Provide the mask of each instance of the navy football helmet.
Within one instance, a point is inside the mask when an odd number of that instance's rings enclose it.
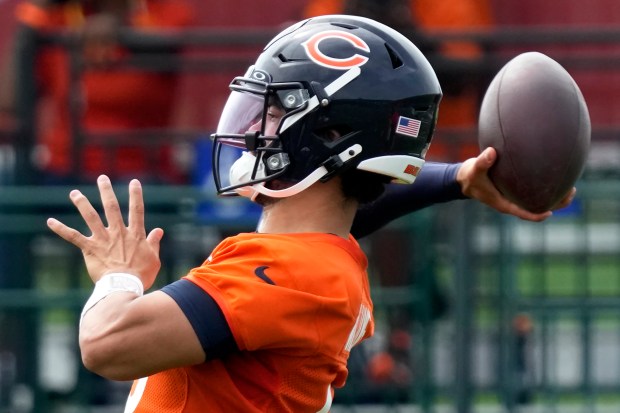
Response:
[[[224,195],[243,195],[254,199],[258,193],[273,197],[287,197],[300,192],[319,180],[324,181],[353,168],[387,176],[392,182],[412,183],[422,166],[433,135],[442,92],[434,71],[425,57],[412,42],[388,26],[366,18],[344,15],[328,15],[304,20],[283,31],[272,40],[244,76],[235,78],[230,85],[231,94],[223,110],[217,130],[214,135],[213,168],[217,193]],[[237,152],[224,168],[224,147],[240,147],[243,153]],[[268,183],[275,180],[286,183],[275,188]]]

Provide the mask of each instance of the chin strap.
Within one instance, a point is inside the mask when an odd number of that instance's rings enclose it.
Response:
[[[261,194],[274,198],[283,198],[292,196],[301,192],[328,175],[333,172],[327,162],[320,166],[307,176],[301,181],[287,188],[279,190],[273,190],[265,187],[263,182],[246,187],[239,188],[238,194],[248,197],[254,201],[257,196]],[[350,160],[362,152],[362,145],[356,144],[337,155],[337,160],[329,162],[330,166],[337,162],[340,165]]]

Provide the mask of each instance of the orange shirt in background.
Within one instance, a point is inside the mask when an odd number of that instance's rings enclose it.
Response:
[[[115,133],[145,128],[162,128],[170,125],[178,78],[177,74],[133,69],[92,68],[85,71],[80,79],[81,97],[83,102],[81,124],[86,132]],[[37,162],[42,170],[62,177],[72,173],[74,157],[69,108],[69,62],[67,52],[61,47],[49,46],[41,49],[37,59],[37,81],[43,104],[41,112],[43,120],[39,129],[38,140],[41,150],[37,151]],[[183,177],[172,162],[170,146],[165,144],[145,147],[133,144],[125,137],[117,149],[107,149],[106,142],[89,144],[82,152],[80,176],[87,179],[105,173],[118,177],[138,177],[159,179],[175,183]],[[191,23],[192,17],[190,6],[181,0],[146,0],[130,18],[130,27],[144,31],[185,27]],[[78,4],[72,2],[43,9],[25,1],[17,7],[17,17],[23,23],[44,33],[67,29],[78,29],[85,19]],[[129,55],[129,51],[117,45],[114,56],[119,59]]]

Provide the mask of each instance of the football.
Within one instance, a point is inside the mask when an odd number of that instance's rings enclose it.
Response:
[[[494,184],[505,197],[526,210],[537,213],[552,209],[571,189],[582,174],[590,147],[591,124],[587,106],[581,91],[572,77],[558,62],[540,52],[527,52],[517,56],[504,65],[491,82],[483,98],[479,114],[478,139],[480,148],[495,147],[498,157],[489,174]]]

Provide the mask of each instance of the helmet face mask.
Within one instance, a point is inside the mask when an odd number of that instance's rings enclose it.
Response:
[[[290,196],[303,190],[313,183],[354,168],[388,176],[392,181],[412,183],[421,167],[433,134],[441,92],[436,76],[427,60],[411,42],[390,28],[372,20],[353,16],[324,16],[299,23],[286,30],[269,43],[256,62],[243,77],[235,78],[230,86],[231,94],[224,108],[216,133],[212,135],[214,141],[213,168],[216,187],[219,194],[255,197],[258,192],[273,197]],[[249,156],[236,155],[240,164],[229,167],[231,173],[226,183],[226,166],[221,162],[223,147],[243,148],[254,157],[250,168]],[[269,182],[277,180],[290,183],[291,187],[284,190],[269,190]],[[245,170],[241,173],[240,163]]]
[[[282,175],[289,163],[287,154],[283,151],[279,136],[279,132],[284,120],[305,108],[309,99],[308,91],[298,82],[275,84],[268,83],[269,75],[251,66],[246,77],[235,78],[230,86],[232,92],[223,110],[217,130],[213,136],[214,142],[213,158],[214,172],[217,190],[222,195],[239,195],[239,188],[272,180]],[[245,149],[243,165],[246,169],[250,167],[249,161],[250,155],[255,162],[251,166],[251,174],[244,173],[245,180],[229,177],[230,182],[226,184],[220,167],[221,153],[225,146]]]

